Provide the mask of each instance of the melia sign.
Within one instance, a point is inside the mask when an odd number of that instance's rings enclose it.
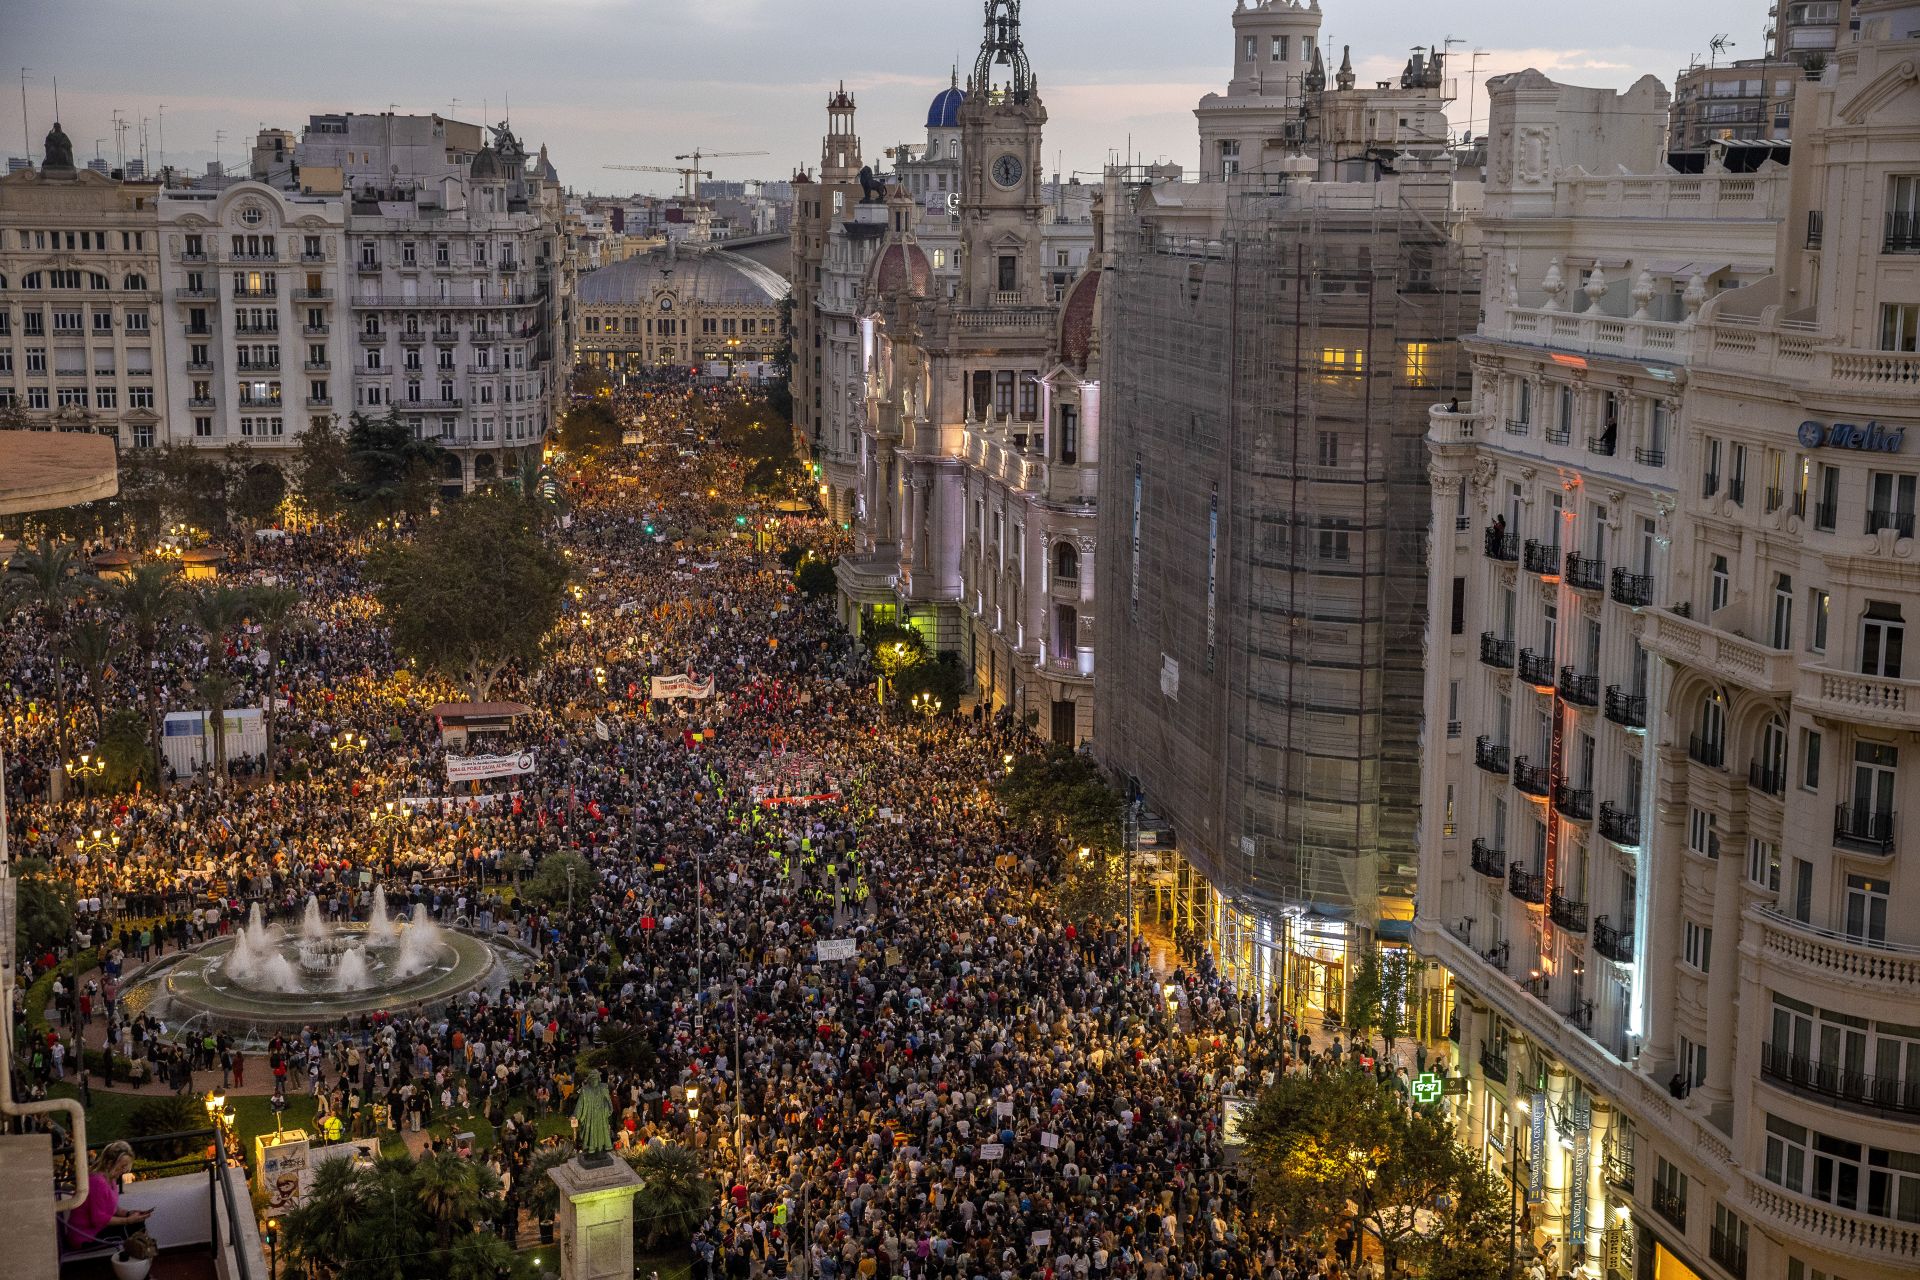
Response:
[[[1798,433],[1799,444],[1807,448],[1829,447],[1874,452],[1899,453],[1904,443],[1904,427],[1888,428],[1872,420],[1863,426],[1837,422],[1829,425],[1809,420],[1801,424]]]

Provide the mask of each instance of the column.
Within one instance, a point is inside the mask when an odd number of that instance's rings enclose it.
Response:
[[[633,1236],[634,1200],[642,1181],[624,1159],[604,1154],[598,1157],[577,1157],[547,1171],[562,1192],[557,1235],[561,1248],[561,1280],[630,1280],[633,1273]]]
[[[1537,1220],[1548,1238],[1550,1251],[1564,1244],[1567,1235],[1570,1153],[1559,1140],[1564,1133],[1570,1140],[1571,1130],[1563,1131],[1559,1122],[1562,1115],[1571,1120],[1572,1093],[1568,1069],[1556,1060],[1549,1066],[1546,1094],[1550,1104],[1547,1117],[1547,1135],[1543,1150],[1543,1183],[1545,1196]]]
[[[1673,1069],[1675,1058],[1673,1015],[1680,944],[1681,865],[1684,858],[1687,766],[1682,749],[1661,745],[1651,839],[1642,845],[1646,854],[1638,862],[1643,872],[1650,870],[1655,878],[1648,892],[1648,908],[1635,925],[1647,936],[1638,943],[1642,977],[1648,987],[1643,1031],[1645,1042],[1639,1069],[1662,1087]]]
[[[1592,1101],[1587,1168],[1575,1172],[1587,1179],[1586,1236],[1582,1269],[1586,1275],[1597,1277],[1604,1274],[1604,1233],[1607,1226],[1607,1189],[1605,1152],[1612,1135],[1614,1112],[1610,1103],[1596,1099]]]
[[[1697,1095],[1716,1127],[1729,1132],[1733,1065],[1737,1050],[1736,1035],[1741,957],[1739,946],[1746,838],[1745,813],[1739,811],[1729,830],[1715,869],[1713,919],[1714,945],[1708,981],[1706,1040],[1708,1051],[1707,1077]]]

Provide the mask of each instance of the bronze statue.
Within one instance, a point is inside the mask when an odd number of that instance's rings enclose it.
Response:
[[[72,142],[62,130],[57,120],[44,139],[42,170],[71,170],[75,168]]]
[[[580,1154],[582,1164],[603,1165],[610,1162],[612,1146],[611,1127],[612,1105],[608,1089],[596,1067],[590,1070],[576,1096],[574,1115],[577,1127],[575,1144]]]

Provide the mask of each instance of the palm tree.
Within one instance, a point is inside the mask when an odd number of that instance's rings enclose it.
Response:
[[[55,543],[43,533],[37,545],[14,556],[9,568],[24,575],[24,602],[38,613],[41,624],[53,641],[53,695],[55,714],[55,761],[50,775],[52,798],[57,802],[64,796],[64,762],[68,752],[64,672],[66,626],[73,605],[99,584],[98,579],[82,571],[77,548],[72,542]]]
[[[537,452],[529,450],[521,467],[517,481],[511,482],[521,498],[532,510],[536,527],[543,530],[563,517],[570,508],[564,488],[557,474],[541,460]]]
[[[500,1236],[487,1232],[472,1231],[462,1235],[453,1245],[448,1255],[446,1268],[443,1274],[444,1280],[496,1280],[512,1273],[518,1255]]]
[[[224,783],[229,776],[225,747],[226,726],[224,713],[236,690],[240,687],[239,682],[218,669],[213,669],[199,679],[196,686],[197,696],[205,709],[206,727],[211,729],[213,740],[211,754],[216,762],[217,776]]]
[[[690,1237],[712,1209],[719,1191],[706,1175],[700,1155],[689,1148],[661,1143],[648,1145],[628,1157],[630,1165],[643,1181],[635,1202],[635,1221],[645,1226],[645,1248],[653,1249],[663,1242],[684,1240]]]
[[[282,1243],[288,1258],[284,1274],[309,1280],[324,1280],[337,1274],[355,1255],[352,1246],[352,1233],[359,1214],[359,1171],[351,1159],[321,1161],[315,1172],[306,1202],[281,1218]]]
[[[419,1159],[414,1174],[421,1203],[434,1224],[440,1247],[449,1248],[458,1229],[469,1230],[488,1208],[500,1188],[498,1176],[488,1167],[461,1157],[449,1150]]]
[[[275,687],[282,649],[287,637],[308,625],[307,620],[296,615],[301,599],[300,593],[288,587],[261,587],[249,592],[249,612],[253,621],[261,626],[268,658],[267,683],[263,703],[267,743],[267,781],[274,781],[274,709]]]
[[[87,618],[74,625],[67,639],[67,651],[86,676],[88,698],[91,706],[96,740],[102,731],[104,722],[102,703],[108,669],[121,653],[120,643],[112,627],[95,619]]]
[[[112,608],[128,627],[138,660],[145,713],[155,761],[160,760],[159,721],[154,663],[166,626],[183,612],[187,597],[174,564],[165,562],[138,565],[112,592]]]

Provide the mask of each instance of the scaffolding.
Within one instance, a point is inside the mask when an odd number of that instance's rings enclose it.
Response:
[[[1429,505],[1425,446],[1428,406],[1468,392],[1469,376],[1456,338],[1476,326],[1479,276],[1452,224],[1449,174],[1437,170],[1356,183],[1233,182],[1146,189],[1118,218],[1105,326],[1110,388],[1102,442],[1102,546],[1133,549],[1108,558],[1100,591],[1115,643],[1103,643],[1098,719],[1107,758],[1140,779],[1152,804],[1175,821],[1181,849],[1249,920],[1310,915],[1372,931],[1379,919],[1410,917],[1416,866]]]

